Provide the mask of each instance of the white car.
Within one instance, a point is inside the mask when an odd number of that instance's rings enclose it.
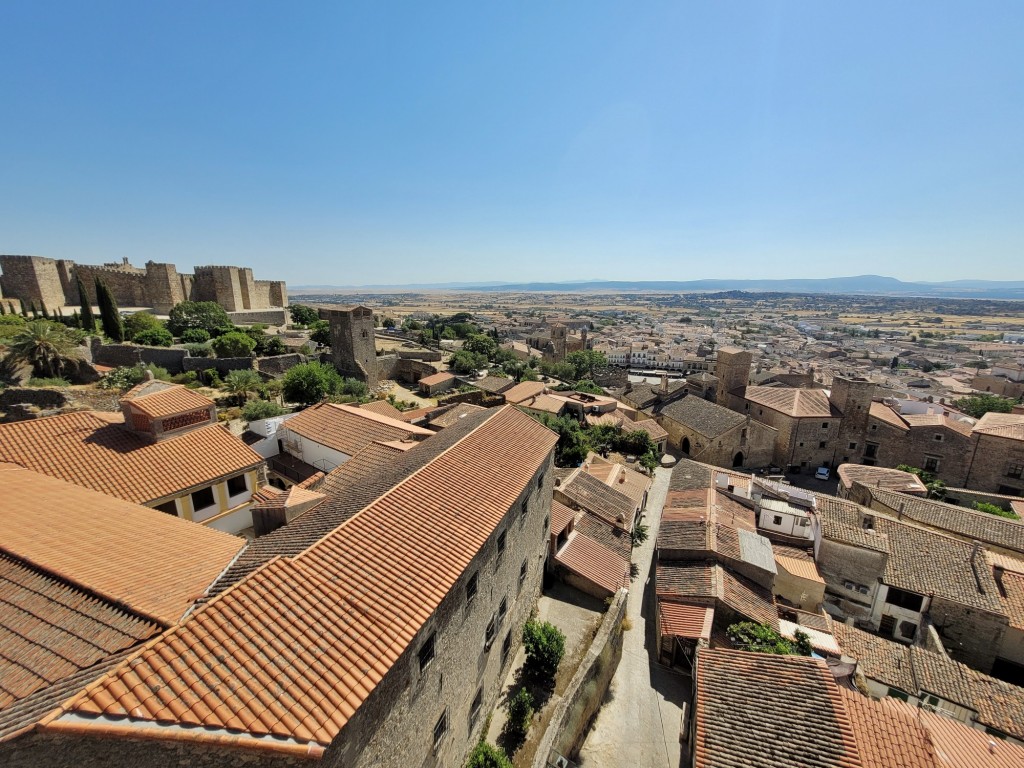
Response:
[[[830,467],[822,466],[817,469],[815,473],[815,478],[819,480],[828,480],[830,477]]]

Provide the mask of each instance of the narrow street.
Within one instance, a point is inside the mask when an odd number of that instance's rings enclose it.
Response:
[[[678,768],[680,761],[679,731],[682,706],[689,698],[689,679],[655,663],[654,588],[653,555],[663,507],[671,474],[671,469],[659,468],[656,472],[644,521],[649,527],[649,539],[634,551],[634,561],[639,565],[641,576],[633,583],[626,614],[633,627],[624,634],[623,655],[603,706],[580,752],[578,764],[587,768]]]

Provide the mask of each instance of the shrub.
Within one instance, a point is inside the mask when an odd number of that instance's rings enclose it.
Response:
[[[286,401],[310,404],[318,402],[329,395],[337,394],[342,387],[342,378],[334,367],[314,361],[292,367],[286,373],[283,379],[283,393]]]
[[[212,335],[216,335],[220,329],[232,326],[230,318],[222,307],[215,302],[200,302],[186,301],[176,305],[170,310],[168,323],[168,327],[173,335],[179,336],[188,329],[197,328],[202,328]]]
[[[545,682],[553,682],[558,667],[564,655],[565,647],[565,636],[559,629],[549,622],[528,621],[524,626],[522,637],[526,654],[525,670],[528,675]]]
[[[994,504],[983,502],[972,502],[973,509],[988,514],[1011,519],[1019,519],[1018,515],[1011,511],[1002,508]]]
[[[210,334],[205,328],[190,328],[182,331],[180,338],[182,343],[189,344],[201,344],[210,340]]]
[[[727,629],[727,633],[734,646],[740,649],[748,651],[781,655],[793,654],[795,650],[793,644],[770,627],[766,625],[748,621],[730,625]]]
[[[314,308],[306,305],[298,304],[294,304],[289,307],[289,313],[293,323],[308,326],[319,319],[318,311]]]
[[[257,340],[257,346],[256,351],[259,356],[272,356],[285,354],[287,350],[283,342],[279,336],[264,335],[261,340]]]
[[[244,332],[231,331],[211,340],[211,346],[218,357],[229,358],[247,357],[251,355],[256,346],[256,341]]]
[[[136,336],[146,331],[157,330],[166,330],[166,325],[151,313],[147,312],[137,312],[130,315],[124,319],[124,333],[127,340],[134,341]]]
[[[484,741],[480,741],[470,754],[464,768],[513,768],[513,764],[502,750]]]
[[[173,338],[169,331],[163,328],[155,328],[140,332],[132,338],[132,342],[142,345],[162,347],[170,347],[173,343]]]
[[[154,365],[145,366],[141,365],[125,366],[116,368],[107,374],[97,385],[100,389],[118,389],[124,391],[130,389],[145,380],[147,370],[153,373],[154,379],[165,381],[172,380],[166,368]]]
[[[528,731],[534,710],[534,699],[528,688],[522,687],[506,700],[505,706],[508,717],[507,728],[514,733],[524,734]]]
[[[208,343],[191,343],[185,345],[185,348],[191,357],[200,358],[207,358],[213,356],[213,351]]]
[[[254,400],[247,403],[242,410],[242,418],[248,421],[252,421],[269,418],[285,414],[285,410],[275,403],[265,400]]]
[[[27,383],[29,387],[66,387],[70,386],[70,382],[66,379],[53,377],[31,377]]]
[[[318,320],[310,324],[310,340],[320,345],[329,347],[331,343],[329,322],[325,320]]]

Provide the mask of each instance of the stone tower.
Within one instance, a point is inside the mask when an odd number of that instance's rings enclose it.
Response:
[[[328,305],[319,307],[319,318],[329,321],[330,327],[331,348],[334,365],[343,376],[355,378],[365,382],[371,390],[375,389],[378,383],[373,310],[364,306],[350,306]]]
[[[729,393],[736,389],[745,387],[749,384],[751,366],[753,357],[751,353],[734,347],[720,347],[718,352],[714,375],[720,380],[717,392],[717,403],[724,407],[729,407]]]
[[[870,408],[876,385],[865,379],[859,378],[849,379],[836,376],[833,380],[829,398],[831,405],[841,413],[842,417],[835,453],[837,463],[858,462],[864,451],[864,444],[867,434]]]
[[[567,335],[568,327],[560,323],[556,323],[551,326],[550,332],[551,334],[551,339],[554,349],[554,358],[556,362],[562,362],[565,360],[567,343]]]

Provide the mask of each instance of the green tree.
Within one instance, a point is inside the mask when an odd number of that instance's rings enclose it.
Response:
[[[289,312],[292,322],[299,325],[309,326],[319,319],[319,312],[314,308],[306,305],[298,304],[294,304],[289,307]]]
[[[209,341],[211,337],[209,332],[202,328],[191,328],[183,331],[180,335],[180,339],[183,344],[202,344]]]
[[[1004,509],[994,504],[983,502],[972,502],[972,509],[992,515],[1012,519],[1019,519],[1018,515],[1012,511]]]
[[[980,394],[958,399],[953,402],[953,406],[969,416],[980,419],[987,412],[1008,413],[1012,412],[1014,401],[989,394]]]
[[[168,328],[174,336],[180,336],[184,331],[194,328],[200,328],[206,330],[212,337],[221,334],[224,329],[233,327],[230,318],[222,307],[215,302],[204,302],[186,301],[176,305],[170,310],[168,324]]]
[[[173,343],[173,338],[169,331],[164,328],[160,327],[145,330],[135,334],[132,340],[135,343],[142,345],[164,347],[170,347]]]
[[[281,415],[285,412],[278,404],[267,400],[260,399],[247,402],[243,408],[242,413],[243,419],[247,421],[255,421]]]
[[[565,651],[565,636],[559,629],[549,622],[539,622],[530,620],[524,625],[522,636],[526,658],[524,669],[525,674],[540,682],[553,685],[556,673]]]
[[[529,729],[534,711],[534,699],[527,687],[522,687],[506,699],[505,706],[508,717],[506,727],[510,733],[521,738]]]
[[[106,284],[99,277],[95,278],[95,286],[103,333],[109,338],[118,342],[124,341],[125,337],[124,321],[113,296]]]
[[[81,328],[85,331],[89,333],[95,332],[96,328],[95,318],[92,311],[92,307],[84,286],[80,278],[76,276],[76,285],[80,298],[79,323]]]
[[[385,317],[382,322],[382,327],[388,329],[392,329],[396,327],[396,322],[393,318],[389,317]]]
[[[328,321],[324,320],[316,320],[309,325],[310,331],[310,340],[316,343],[327,347],[331,346],[331,342],[330,325]]]
[[[247,357],[251,355],[256,346],[256,342],[247,333],[232,331],[216,338],[211,341],[211,346],[218,357],[231,358]]]
[[[249,394],[254,393],[262,383],[262,379],[254,369],[240,369],[230,371],[223,379],[223,388],[237,399],[238,403],[244,403],[248,398]]]
[[[465,375],[470,374],[487,367],[489,362],[486,356],[464,349],[456,352],[452,355],[449,361],[449,367],[458,374]]]
[[[463,350],[485,356],[489,360],[493,358],[498,350],[497,342],[489,336],[484,334],[475,334],[468,337],[463,344]]]
[[[342,378],[334,367],[314,361],[295,366],[288,370],[283,378],[283,394],[286,401],[295,403],[310,404],[318,402],[330,395],[337,394],[342,385]]]
[[[587,393],[600,395],[604,395],[604,390],[594,382],[588,379],[584,379],[577,381],[573,388],[577,391]]]
[[[573,368],[573,374],[570,378],[575,381],[582,379],[592,379],[596,370],[607,366],[607,360],[604,353],[592,350],[579,350],[565,355],[565,363]]]
[[[76,364],[76,343],[73,337],[64,326],[44,320],[33,320],[25,323],[11,339],[9,345],[9,354],[16,360],[31,365],[34,373],[37,377],[58,378],[68,369]]]
[[[513,768],[513,765],[504,751],[484,741],[480,741],[474,748],[470,754],[464,768]]]
[[[735,647],[748,651],[780,655],[794,654],[794,648],[792,643],[770,627],[766,625],[748,621],[732,624],[727,629],[727,635]]]
[[[253,326],[242,331],[253,339],[255,343],[254,351],[257,356],[261,356],[278,355],[283,353],[285,348],[283,342],[279,336],[266,334],[261,326]]]
[[[147,331],[162,330],[166,330],[166,324],[160,320],[154,315],[148,312],[143,311],[134,313],[123,319],[124,338],[133,342],[137,335]]]

